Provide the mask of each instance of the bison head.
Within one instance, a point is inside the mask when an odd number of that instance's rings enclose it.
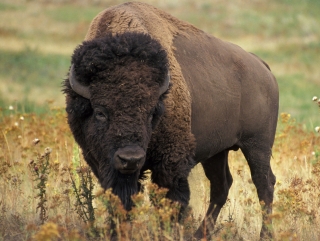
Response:
[[[148,35],[139,33],[125,33],[114,35],[110,34],[102,38],[83,42],[74,52],[68,78],[65,82],[65,89],[67,104],[68,122],[75,138],[83,150],[84,157],[105,189],[112,188],[114,193],[120,197],[126,209],[130,209],[132,205],[131,195],[139,191],[140,185],[138,181],[146,167],[147,148],[152,134],[164,112],[164,99],[169,87],[169,76],[167,54],[160,44]]]

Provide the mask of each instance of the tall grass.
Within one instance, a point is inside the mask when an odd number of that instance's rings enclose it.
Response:
[[[100,189],[96,179],[84,162],[79,148],[74,141],[67,125],[64,110],[48,107],[48,111],[45,115],[27,114],[12,110],[10,114],[1,117],[0,154],[0,240],[109,240],[115,231],[119,234],[119,240],[182,240],[192,236],[205,212],[208,202],[208,195],[195,195],[191,201],[194,211],[190,211],[181,225],[177,223],[178,206],[165,199],[166,190],[159,189],[149,181],[145,181],[146,191],[133,197],[136,207],[128,213],[125,212],[118,198],[112,195],[110,190],[105,193]],[[320,236],[319,202],[320,190],[320,137],[318,133],[305,131],[289,114],[282,113],[280,118],[273,152],[272,167],[277,178],[274,204],[273,225],[276,240],[317,240]],[[261,211],[255,188],[252,182],[249,169],[245,160],[240,152],[231,152],[229,162],[234,181],[228,200],[219,217],[213,233],[214,240],[258,240],[261,226]],[[192,184],[192,193],[197,192],[200,186],[204,187],[203,191],[208,192],[209,182],[198,175]]]
[[[58,238],[73,240],[102,240],[109,239],[115,231],[128,240],[132,238],[136,240],[159,240],[163,236],[174,237],[181,237],[186,232],[175,222],[171,222],[173,216],[176,221],[178,208],[176,204],[172,204],[164,198],[166,190],[159,189],[151,183],[147,184],[149,192],[150,200],[146,201],[146,194],[140,194],[134,197],[136,205],[132,212],[126,213],[118,198],[112,195],[110,190],[105,193],[98,188],[97,181],[88,167],[84,163],[79,149],[72,138],[66,122],[66,117],[63,109],[52,109],[46,115],[22,114],[14,110],[9,116],[3,116],[1,121],[0,152],[0,207],[2,211],[0,217],[0,240],[54,240]],[[133,222],[124,222],[129,218]],[[186,223],[191,221],[186,217]],[[162,224],[165,229],[159,229]]]

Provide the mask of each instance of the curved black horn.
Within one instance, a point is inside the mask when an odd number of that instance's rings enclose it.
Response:
[[[81,84],[76,80],[75,75],[74,68],[74,64],[72,64],[70,69],[69,76],[69,82],[71,86],[72,89],[78,94],[85,98],[90,99],[91,95],[88,86],[85,86]]]
[[[168,90],[170,82],[170,71],[168,71],[166,78],[163,84],[160,88],[159,93],[160,96]]]

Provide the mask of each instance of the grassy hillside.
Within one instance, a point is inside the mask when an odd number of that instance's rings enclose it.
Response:
[[[163,9],[175,16],[189,22],[202,29],[222,39],[236,43],[248,51],[256,53],[268,63],[278,80],[280,88],[280,112],[287,112],[308,128],[313,128],[318,119],[318,111],[311,107],[309,100],[315,95],[319,95],[320,79],[320,70],[317,65],[320,61],[320,27],[320,5],[318,0],[307,0],[303,1],[295,0],[267,1],[269,2],[251,0],[222,2],[217,0],[213,1],[206,0],[196,1],[185,0],[179,1],[159,1],[148,0],[147,2]],[[64,98],[60,91],[60,84],[67,72],[72,51],[83,39],[93,17],[106,7],[123,2],[107,0],[95,1],[93,5],[86,1],[31,1],[5,0],[0,3],[0,107],[6,109],[10,105],[17,105],[27,111],[45,112],[44,103],[48,100],[54,100],[57,106],[64,106]]]

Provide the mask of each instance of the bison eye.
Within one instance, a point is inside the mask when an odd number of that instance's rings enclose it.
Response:
[[[108,116],[106,111],[104,109],[100,108],[95,108],[94,111],[95,118],[100,121],[106,121],[108,120]]]
[[[151,123],[156,114],[156,108],[152,109],[152,110],[149,114],[148,118],[148,122]]]

